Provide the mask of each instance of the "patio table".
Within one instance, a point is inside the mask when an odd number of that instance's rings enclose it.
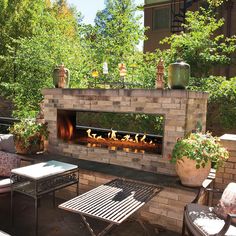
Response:
[[[62,188],[75,184],[76,184],[76,192],[78,196],[79,173],[78,166],[62,162],[51,160],[52,161],[43,162],[11,170],[11,179],[12,183],[11,192],[11,208],[12,224],[14,216],[13,203],[13,193],[16,192],[26,195],[34,199],[35,207],[35,231],[37,236],[38,228],[38,201],[44,194],[53,193],[53,204],[55,207],[55,191]]]
[[[128,218],[135,212],[143,206],[153,197],[160,191],[161,191],[161,187],[153,185],[122,179],[115,179],[108,183],[99,186],[83,194],[61,204],[59,208],[72,212],[80,214],[84,223],[92,235],[97,236],[85,217],[92,217],[109,223],[108,226],[99,233],[98,236],[101,236],[107,233],[114,225],[118,225]]]

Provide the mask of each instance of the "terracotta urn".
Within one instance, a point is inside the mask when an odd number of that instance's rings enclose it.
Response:
[[[196,167],[196,161],[188,158],[187,157],[183,157],[182,159],[177,161],[176,164],[175,169],[176,167],[176,171],[180,179],[182,184],[186,186],[193,187],[197,187],[201,186],[202,182],[206,179],[209,174],[211,167],[211,162],[209,161],[204,168],[202,167],[201,166],[198,170]]]
[[[69,69],[65,68],[64,64],[63,64],[56,66],[56,67],[53,71],[53,83],[56,88],[68,88],[69,86],[70,78],[70,74]]]

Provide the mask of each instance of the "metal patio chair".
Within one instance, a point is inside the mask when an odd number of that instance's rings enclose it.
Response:
[[[189,235],[198,236],[209,236],[207,235],[216,236],[224,236],[222,235],[231,236],[236,236],[236,214],[226,213],[225,211],[223,219],[219,213],[220,205],[225,199],[230,198],[232,203],[229,203],[230,208],[235,210],[232,212],[236,213],[236,183],[230,183],[226,188],[223,193],[219,204],[215,207],[211,207],[203,205],[197,203],[200,197],[207,191],[211,191],[220,192],[217,190],[209,189],[205,187],[201,187],[197,196],[192,203],[186,205],[184,211],[184,215],[182,232],[182,236],[184,236],[187,230]],[[225,207],[220,209],[227,209]],[[230,189],[231,193],[228,193]]]

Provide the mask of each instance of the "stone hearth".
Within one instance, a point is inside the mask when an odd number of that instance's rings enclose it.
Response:
[[[177,138],[182,137],[187,133],[195,129],[198,122],[202,124],[203,131],[205,130],[206,122],[207,100],[209,94],[202,92],[196,92],[184,90],[165,90],[125,89],[119,89],[115,90],[111,89],[43,89],[44,101],[44,118],[48,125],[50,133],[48,147],[49,152],[54,153],[61,154],[81,159],[123,166],[151,172],[175,175],[175,171],[173,165],[169,163],[169,157]],[[145,153],[133,153],[121,151],[113,151],[106,149],[98,148],[66,143],[59,139],[57,133],[57,110],[82,111],[123,112],[130,113],[158,114],[163,115],[165,120],[164,127],[164,134],[162,146],[162,155]]]

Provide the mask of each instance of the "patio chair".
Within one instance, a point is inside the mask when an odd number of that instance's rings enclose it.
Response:
[[[232,182],[226,187],[217,206],[213,207],[205,206],[197,203],[199,199],[205,191],[214,191],[219,192],[218,190],[214,190],[203,187],[202,186],[197,196],[192,203],[186,205],[184,211],[184,215],[182,232],[182,236],[184,236],[187,229],[188,235],[199,236],[209,236],[207,235],[216,236],[224,236],[222,235],[231,236],[236,236],[236,183]]]
[[[20,159],[19,155],[12,153],[1,151],[0,152],[0,178],[1,176],[0,183],[0,194],[3,193],[10,192],[11,188],[11,183],[10,179],[11,169],[16,168],[20,166]]]

